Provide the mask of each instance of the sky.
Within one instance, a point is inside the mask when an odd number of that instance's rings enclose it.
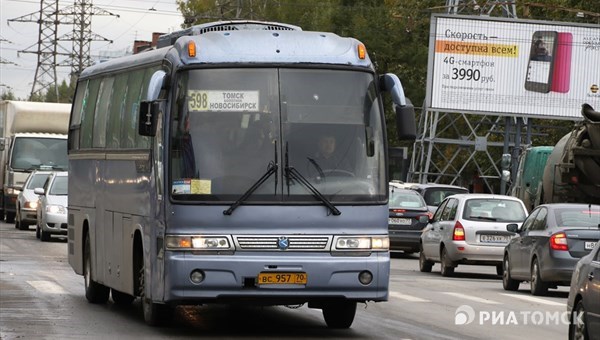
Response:
[[[134,40],[151,40],[153,32],[167,33],[179,30],[183,22],[183,18],[177,8],[175,0],[91,0],[94,7],[119,15],[119,17],[107,15],[93,15],[91,27],[92,32],[114,42],[95,41],[91,43],[90,53],[93,59],[108,55],[120,55],[132,50]],[[20,22],[7,20],[25,17],[39,19],[40,0],[0,0],[0,94],[11,90],[17,98],[26,99],[31,92],[37,66],[37,54],[29,53],[19,53],[19,51],[37,51],[39,25],[34,22]],[[64,80],[68,81],[70,67],[57,67],[57,76],[59,85]],[[72,32],[72,25],[59,25],[58,33],[59,37]],[[58,0],[59,10],[73,6],[74,0]],[[59,45],[70,51],[71,42],[61,41]],[[66,57],[59,56],[59,62]],[[46,5],[54,1],[47,0]]]

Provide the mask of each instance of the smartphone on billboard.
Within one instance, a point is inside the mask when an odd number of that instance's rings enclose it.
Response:
[[[525,85],[525,89],[531,91],[543,93],[549,93],[552,87],[552,82],[556,52],[558,33],[555,31],[536,31],[533,35],[527,70]]]
[[[567,32],[558,32],[557,39],[556,55],[554,59],[554,67],[552,81],[551,92],[567,93],[570,88],[571,62],[572,46],[573,37],[571,33]]]

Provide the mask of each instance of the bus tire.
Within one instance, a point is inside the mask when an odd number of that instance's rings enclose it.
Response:
[[[135,299],[135,297],[126,293],[124,293],[114,289],[111,289],[111,296],[114,303],[118,305],[124,306],[132,304],[132,303]]]
[[[142,265],[139,271],[139,282],[141,303],[144,320],[148,326],[157,327],[167,325],[171,318],[171,310],[168,305],[154,303],[150,298],[146,298],[145,289],[145,281],[146,283],[144,266]]]
[[[329,304],[322,308],[324,319],[326,323],[329,328],[344,329],[349,328],[352,324],[355,316],[356,310],[356,302],[352,301],[346,302],[337,302]]]
[[[110,291],[108,287],[96,282],[92,278],[92,265],[91,256],[90,239],[89,234],[86,234],[84,254],[84,273],[85,295],[88,302],[96,304],[105,304],[108,300]],[[42,229],[41,234],[42,238],[44,233]]]

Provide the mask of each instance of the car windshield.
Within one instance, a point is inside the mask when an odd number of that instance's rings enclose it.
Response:
[[[68,177],[66,176],[57,176],[54,180],[51,187],[49,191],[49,194],[54,195],[67,195],[68,191],[67,189],[68,187]]]
[[[525,220],[526,216],[526,212],[520,202],[512,200],[500,199],[468,199],[465,203],[463,215],[463,219],[470,220],[487,220],[505,222],[521,222]]]
[[[236,201],[268,172],[269,176],[249,196],[244,198],[244,202],[294,202],[311,203],[317,201],[311,190],[297,178],[303,178],[331,203],[382,202],[386,200],[385,155],[382,115],[373,74],[351,70],[261,68],[244,68],[240,69],[198,69],[182,72],[178,78],[176,103],[171,123],[170,176],[170,193],[174,200],[213,202],[217,204]]]
[[[595,206],[591,207],[583,206],[579,207],[558,208],[554,210],[557,225],[563,227],[600,227],[600,206]]]
[[[426,190],[425,191],[424,198],[427,205],[434,206],[439,206],[443,199],[449,196],[457,194],[468,193],[468,190],[464,190],[451,188],[431,188]]]
[[[27,186],[27,189],[31,189],[40,188],[42,187],[49,176],[49,174],[33,174]]]
[[[421,195],[414,191],[406,190],[396,190],[390,189],[390,195],[389,204],[390,208],[413,208],[411,209],[419,208],[426,209],[426,205]]]

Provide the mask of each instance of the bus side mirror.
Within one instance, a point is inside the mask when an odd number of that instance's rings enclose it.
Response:
[[[389,92],[391,95],[396,117],[397,136],[401,140],[414,140],[416,137],[416,128],[414,107],[409,99],[405,97],[404,91],[401,83],[399,79],[395,74],[389,73],[380,76],[380,85],[383,90]]]
[[[138,131],[140,135],[153,137],[156,135],[157,123],[157,119],[159,115],[160,109],[160,101],[141,101],[140,106],[138,121]]]
[[[415,114],[414,107],[408,98],[406,98],[406,105],[402,106],[395,105],[396,120],[396,124],[397,132],[399,140],[416,140],[416,131]]]

